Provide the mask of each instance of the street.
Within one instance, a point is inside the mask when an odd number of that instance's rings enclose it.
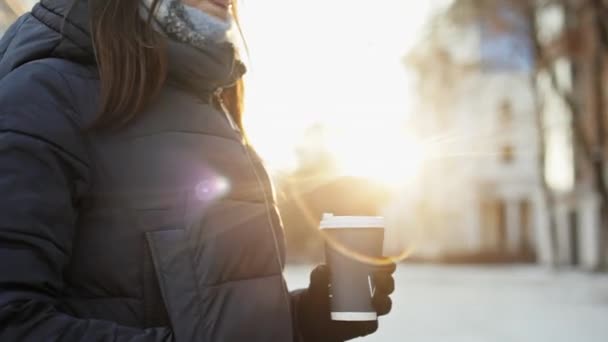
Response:
[[[572,342],[576,341],[593,342],[608,342],[608,275],[591,275],[575,271],[562,271],[555,273],[533,266],[463,267],[445,266],[401,265],[395,277],[397,290],[393,297],[393,313],[381,319],[379,331],[375,335],[357,340],[366,342],[403,341],[422,342],[426,341],[469,342]],[[291,289],[307,286],[311,266],[289,266],[286,272],[286,277]]]

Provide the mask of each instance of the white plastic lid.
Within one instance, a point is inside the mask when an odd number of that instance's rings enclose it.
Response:
[[[320,224],[320,229],[329,229],[352,228],[375,228],[384,229],[385,225],[385,221],[383,217],[377,216],[335,216],[332,214],[327,213],[324,214]]]

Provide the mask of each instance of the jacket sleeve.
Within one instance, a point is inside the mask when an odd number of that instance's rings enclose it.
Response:
[[[0,218],[0,341],[172,341],[170,329],[139,330],[120,326],[111,322],[77,319],[61,312],[57,307],[63,286],[62,273],[69,260],[76,216],[73,193],[76,186],[72,181],[73,163],[81,163],[56,146],[28,135],[0,129]]]
[[[72,151],[83,143],[81,136],[67,120],[53,111],[52,106],[32,105],[15,106],[17,96],[3,86],[4,82],[0,86],[0,341],[122,341],[173,341],[173,336],[170,328],[140,329],[122,326],[110,321],[78,319],[61,310],[61,297],[64,284],[62,275],[70,260],[77,215],[76,203],[80,194],[84,193],[88,179],[87,162]],[[37,85],[33,84],[32,90],[36,91]],[[24,92],[20,97],[28,99]]]

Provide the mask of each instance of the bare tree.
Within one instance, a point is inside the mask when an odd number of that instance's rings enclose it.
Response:
[[[548,0],[544,2],[560,6],[565,14],[565,26],[561,35],[554,41],[544,46],[538,45],[540,53],[539,63],[550,76],[553,89],[563,100],[570,111],[575,148],[579,155],[576,159],[582,172],[589,172],[593,187],[598,196],[600,231],[599,243],[598,270],[605,270],[607,265],[608,211],[608,186],[606,182],[606,151],[607,147],[606,133],[605,72],[606,49],[608,45],[607,6],[600,0]],[[585,70],[574,75],[574,88],[569,90],[560,88],[556,71],[551,62],[560,57],[568,58],[574,70]]]
[[[593,155],[591,160],[594,171],[594,178],[601,201],[600,206],[600,220],[601,224],[600,235],[600,260],[599,269],[605,270],[607,261],[606,240],[608,233],[608,189],[605,177],[606,153],[606,123],[605,116],[606,114],[604,80],[605,82],[605,72],[604,63],[606,56],[606,46],[608,42],[608,36],[606,30],[606,7],[602,0],[591,0],[592,19],[592,27],[597,37],[593,52],[593,66],[594,70],[593,83],[593,91],[594,105],[593,115],[596,126],[596,143],[593,150]]]
[[[542,47],[538,35],[538,28],[537,17],[538,4],[533,1],[518,1],[518,5],[524,16],[529,29],[532,54],[534,61],[534,70],[530,75],[530,83],[535,92],[534,96],[537,134],[539,146],[538,165],[538,169],[544,200],[546,204],[549,225],[548,230],[551,259],[551,265],[555,270],[559,265],[555,198],[546,178],[545,173],[547,166],[547,160],[546,151],[547,149],[544,116],[543,99],[538,87],[537,81],[540,74],[546,68],[545,58]]]

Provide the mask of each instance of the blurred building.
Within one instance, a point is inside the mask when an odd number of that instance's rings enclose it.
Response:
[[[480,69],[473,68],[459,76],[451,104],[438,113],[426,110],[420,110],[421,115],[415,119],[415,124],[431,146],[425,172],[417,186],[421,186],[419,204],[427,208],[421,211],[429,222],[421,222],[423,227],[431,226],[433,231],[427,244],[442,244],[430,249],[443,256],[473,254],[498,255],[528,258],[542,248],[537,239],[546,225],[545,221],[540,178],[537,159],[539,147],[535,126],[534,104],[528,74],[517,72],[503,72],[487,73]]]
[[[585,187],[573,188],[575,174],[571,133],[567,110],[558,104],[551,104],[549,126],[540,128],[537,113],[539,107],[533,86],[535,64],[530,28],[521,13],[507,6],[494,8],[491,16],[464,16],[456,1],[452,8],[457,14],[438,16],[431,27],[428,38],[422,41],[407,58],[407,63],[418,72],[421,101],[419,114],[411,121],[428,146],[430,157],[416,196],[410,196],[400,204],[400,210],[412,218],[407,220],[410,235],[402,238],[417,241],[419,257],[447,258],[465,255],[539,261],[549,264],[556,253],[561,263],[579,263],[590,269],[596,261],[597,204]],[[554,177],[556,189],[551,189],[556,232],[550,223],[550,213],[542,182],[544,176]],[[550,172],[546,175],[540,159],[547,152]],[[539,135],[540,129],[547,135],[544,150]]]

